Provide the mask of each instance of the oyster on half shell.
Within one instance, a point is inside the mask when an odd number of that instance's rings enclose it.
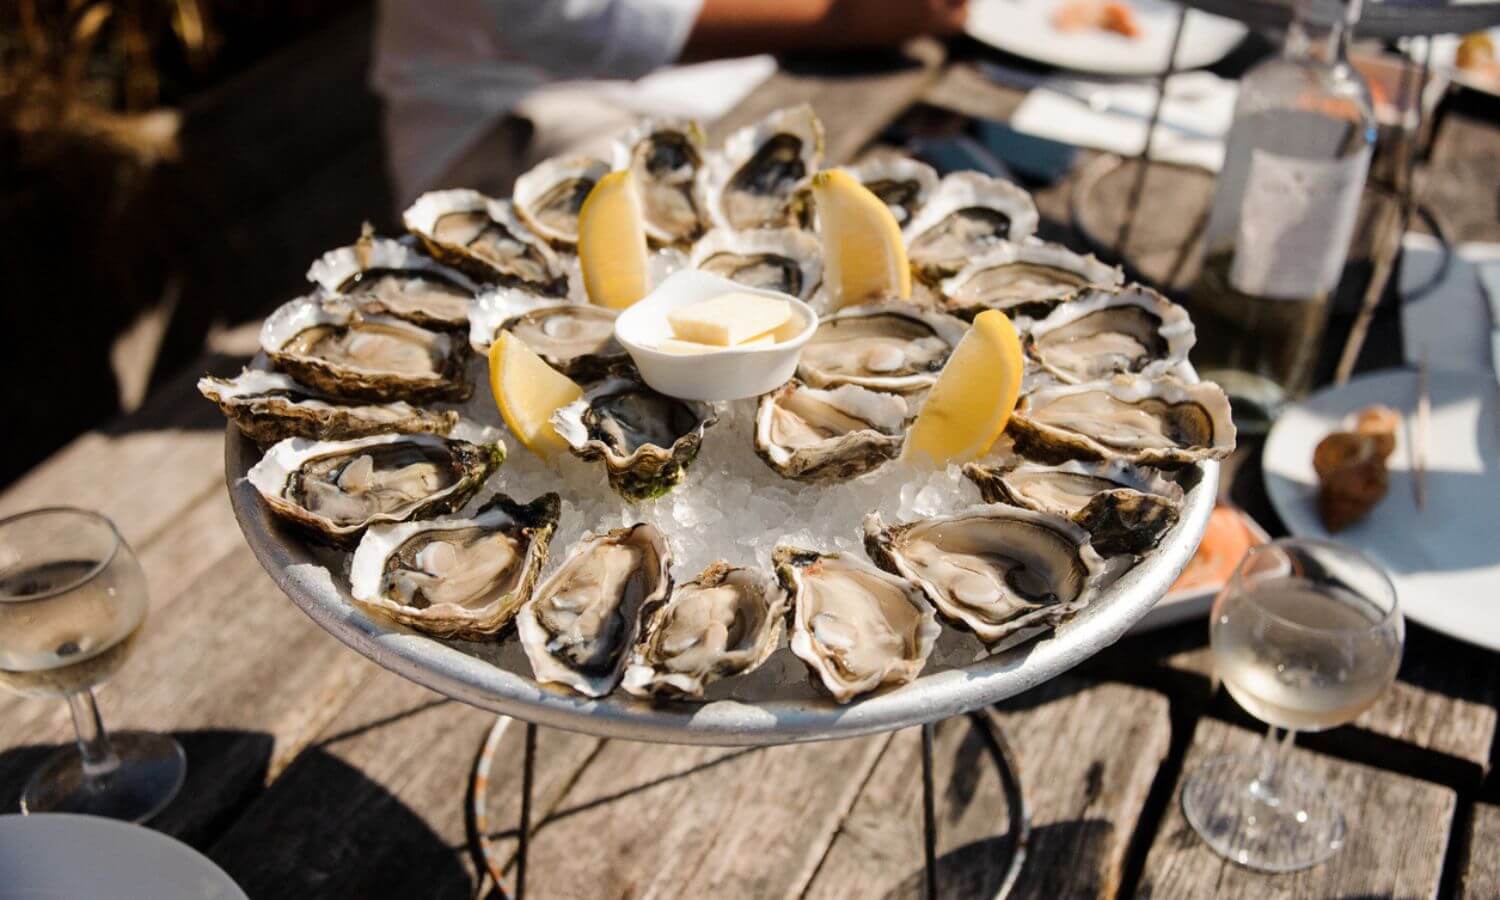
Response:
[[[1117,461],[1068,461],[1055,466],[1012,460],[998,463],[978,462],[965,464],[963,474],[975,483],[986,503],[1000,502],[1066,517],[1089,532],[1093,546],[1101,555],[1141,554],[1155,547],[1164,533],[1177,523],[1185,501],[1182,487],[1154,470]]]
[[[284,373],[246,369],[231,380],[206,375],[198,381],[198,390],[203,396],[217,404],[245,435],[264,447],[289,437],[300,437],[323,440],[342,440],[390,432],[447,434],[459,420],[456,412],[424,409],[402,401],[362,404],[351,404],[299,383]]]
[[[999,309],[1024,330],[1031,321],[1040,319],[1066,301],[1091,287],[1115,287],[1123,282],[1123,273],[1119,268],[1106,265],[1092,255],[1080,255],[1060,245],[1035,241],[1020,243],[1004,242],[974,259],[941,285],[941,306],[966,320],[986,309]]]
[[[1025,628],[1055,624],[1086,606],[1095,597],[1104,568],[1103,561],[1091,545],[1087,531],[1061,517],[1003,504],[975,506],[956,514],[885,526],[876,512],[865,518],[866,551],[880,567],[914,582],[947,621],[974,632],[982,640],[990,644]]]
[[[844,308],[822,319],[816,331],[803,350],[796,374],[802,381],[817,388],[852,383],[874,389],[907,393],[930,387],[968,326],[961,319],[899,300]]]
[[[568,294],[568,279],[561,262],[546,242],[530,231],[516,214],[510,201],[491,199],[471,189],[454,189],[426,193],[403,213],[403,222],[408,231],[415,235],[432,255],[483,282],[522,287],[539,293],[562,297]]]
[[[431,329],[462,329],[468,326],[470,307],[479,291],[478,286],[464,274],[425,255],[403,242],[366,234],[354,244],[325,252],[309,269],[307,277],[330,293],[342,294],[351,300],[361,312],[394,316]]]
[[[563,684],[588,697],[603,697],[617,686],[640,632],[642,618],[664,600],[671,590],[671,553],[663,534],[652,524],[642,523],[586,538],[535,591],[516,616],[519,638],[538,681]]]
[[[808,667],[813,678],[841,704],[883,686],[908,683],[922,671],[940,632],[932,606],[913,583],[888,573],[855,556],[844,553],[828,554],[781,544],[772,553],[777,574],[792,599],[791,649]]]
[[[783,477],[810,482],[842,481],[875,469],[900,453],[910,409],[905,397],[847,384],[828,389],[811,388],[794,380],[759,398],[754,439],[756,453],[774,470]]]
[[[1118,459],[1140,465],[1178,466],[1227,457],[1234,449],[1236,432],[1228,399],[1220,387],[1207,381],[1191,385],[1170,377],[1155,379],[1121,374],[1109,380],[1073,385],[1049,385],[1022,395],[1007,427],[1021,455],[1047,463],[1071,459]]]
[[[368,527],[353,556],[350,573],[351,596],[359,604],[429,634],[477,640],[499,633],[526,601],[547,559],[549,544],[559,518],[561,503],[559,495],[550,492],[524,506],[499,493],[469,518],[448,518]]]
[[[567,304],[534,310],[515,317],[503,323],[500,329],[512,333],[550,365],[572,378],[586,381],[604,376],[613,367],[628,361],[628,354],[614,339],[614,323],[618,314],[613,310],[588,304]]]
[[[1185,360],[1196,340],[1193,325],[1184,309],[1149,288],[1134,285],[1118,290],[1089,292],[1056,308],[1045,319],[1032,325],[1025,341],[1028,351],[1044,370],[1063,382],[1076,383],[1106,378],[1118,373],[1154,376],[1168,373]]]
[[[715,229],[703,236],[692,248],[691,266],[754,288],[779,291],[807,301],[822,280],[822,251],[817,237],[806,231],[790,228],[768,228],[741,232]]]
[[[353,546],[368,525],[435,517],[460,508],[505,459],[504,443],[480,444],[428,434],[388,434],[346,441],[316,441],[292,437],[273,446],[245,476],[275,513],[339,546]]]
[[[610,486],[628,500],[651,499],[669,491],[685,477],[685,470],[697,456],[705,430],[718,420],[709,404],[683,400],[658,393],[633,376],[615,374],[589,387],[582,398],[555,411],[550,421],[578,458],[604,463]]]
[[[645,624],[644,635],[632,653],[623,676],[622,687],[632,695],[701,700],[706,685],[726,677],[747,673],[759,667],[776,650],[783,628],[789,598],[777,580],[766,572],[721,561],[709,565],[695,580],[675,586],[666,602],[651,614]]]
[[[640,194],[647,238],[660,245],[686,244],[696,240],[705,227],[705,213],[697,182],[705,154],[705,139],[701,126],[694,120],[667,119],[655,120],[648,119],[624,135],[614,146],[614,168],[631,171]]]
[[[266,318],[260,333],[261,348],[275,365],[302,383],[339,397],[366,400],[464,400],[473,391],[465,376],[468,346],[449,333],[432,331],[395,317],[363,314],[345,300],[314,295],[289,301]]]
[[[545,160],[515,179],[512,196],[515,212],[532,232],[557,247],[570,250],[578,243],[578,216],[584,200],[595,185],[611,169],[605,161],[582,155],[569,155]]]
[[[1012,183],[974,171],[960,171],[945,176],[919,213],[906,225],[903,232],[913,273],[922,280],[933,285],[961,270],[970,260],[1004,241],[1019,242],[1031,236],[1038,225],[1038,213],[1030,195]]]
[[[804,104],[774,112],[757,123],[736,131],[725,140],[722,150],[710,154],[699,174],[700,192],[707,205],[710,221],[717,227],[739,230],[786,226],[794,223],[790,201],[800,181],[820,169],[824,143],[823,128],[810,106]]]

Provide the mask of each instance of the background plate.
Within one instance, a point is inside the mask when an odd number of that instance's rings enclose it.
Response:
[[[1379,402],[1406,414],[1415,407],[1416,373],[1405,369],[1376,372],[1312,396],[1284,412],[1271,431],[1263,454],[1268,497],[1291,535],[1325,537],[1352,545],[1370,554],[1389,570],[1397,589],[1399,603],[1408,618],[1456,638],[1500,651],[1500,515],[1500,418],[1497,414],[1497,384],[1493,377],[1438,371],[1430,372],[1432,411],[1426,479],[1426,509],[1416,509],[1410,472],[1411,416],[1405,416],[1391,460],[1389,492],[1364,520],[1334,535],[1327,534],[1315,510],[1316,480],[1311,461],[1314,446],[1347,415]]]

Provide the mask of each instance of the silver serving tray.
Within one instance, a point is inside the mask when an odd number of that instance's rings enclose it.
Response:
[[[226,480],[234,512],[252,551],[280,588],[313,620],[345,644],[385,668],[458,701],[537,724],[606,737],[666,743],[720,745],[765,745],[860,736],[941,720],[1014,696],[1053,678],[1115,642],[1163,596],[1194,553],[1204,533],[1216,497],[1219,467],[1214,461],[1200,465],[1201,480],[1187,493],[1184,513],[1156,550],[1116,581],[1091,606],[1049,634],[988,655],[978,640],[947,625],[924,674],[909,684],[840,706],[814,688],[802,663],[784,646],[758,671],[711,685],[706,703],[650,703],[618,691],[596,701],[534,680],[520,645],[509,632],[500,642],[481,643],[432,638],[366,612],[351,601],[339,559],[281,524],[243,476],[259,457],[257,448],[230,423],[225,440]]]

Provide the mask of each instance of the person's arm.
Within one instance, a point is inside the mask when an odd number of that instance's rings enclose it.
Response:
[[[967,13],[967,0],[704,0],[682,55],[686,59],[701,59],[757,53],[892,46],[918,34],[950,34],[961,30]]]

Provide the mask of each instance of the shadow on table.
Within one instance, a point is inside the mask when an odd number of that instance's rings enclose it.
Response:
[[[1108,822],[1097,820],[1077,820],[1045,826],[1034,830],[1020,877],[1009,897],[1045,898],[1104,895],[1113,891],[1111,885],[1076,882],[1079,877],[1093,878],[1108,870],[1106,860],[1113,828]],[[940,856],[937,861],[938,894],[939,898],[992,898],[1002,886],[1011,857],[1011,843],[1005,835],[966,844]],[[908,874],[886,896],[886,900],[919,900],[924,897],[925,871],[920,867]]]

